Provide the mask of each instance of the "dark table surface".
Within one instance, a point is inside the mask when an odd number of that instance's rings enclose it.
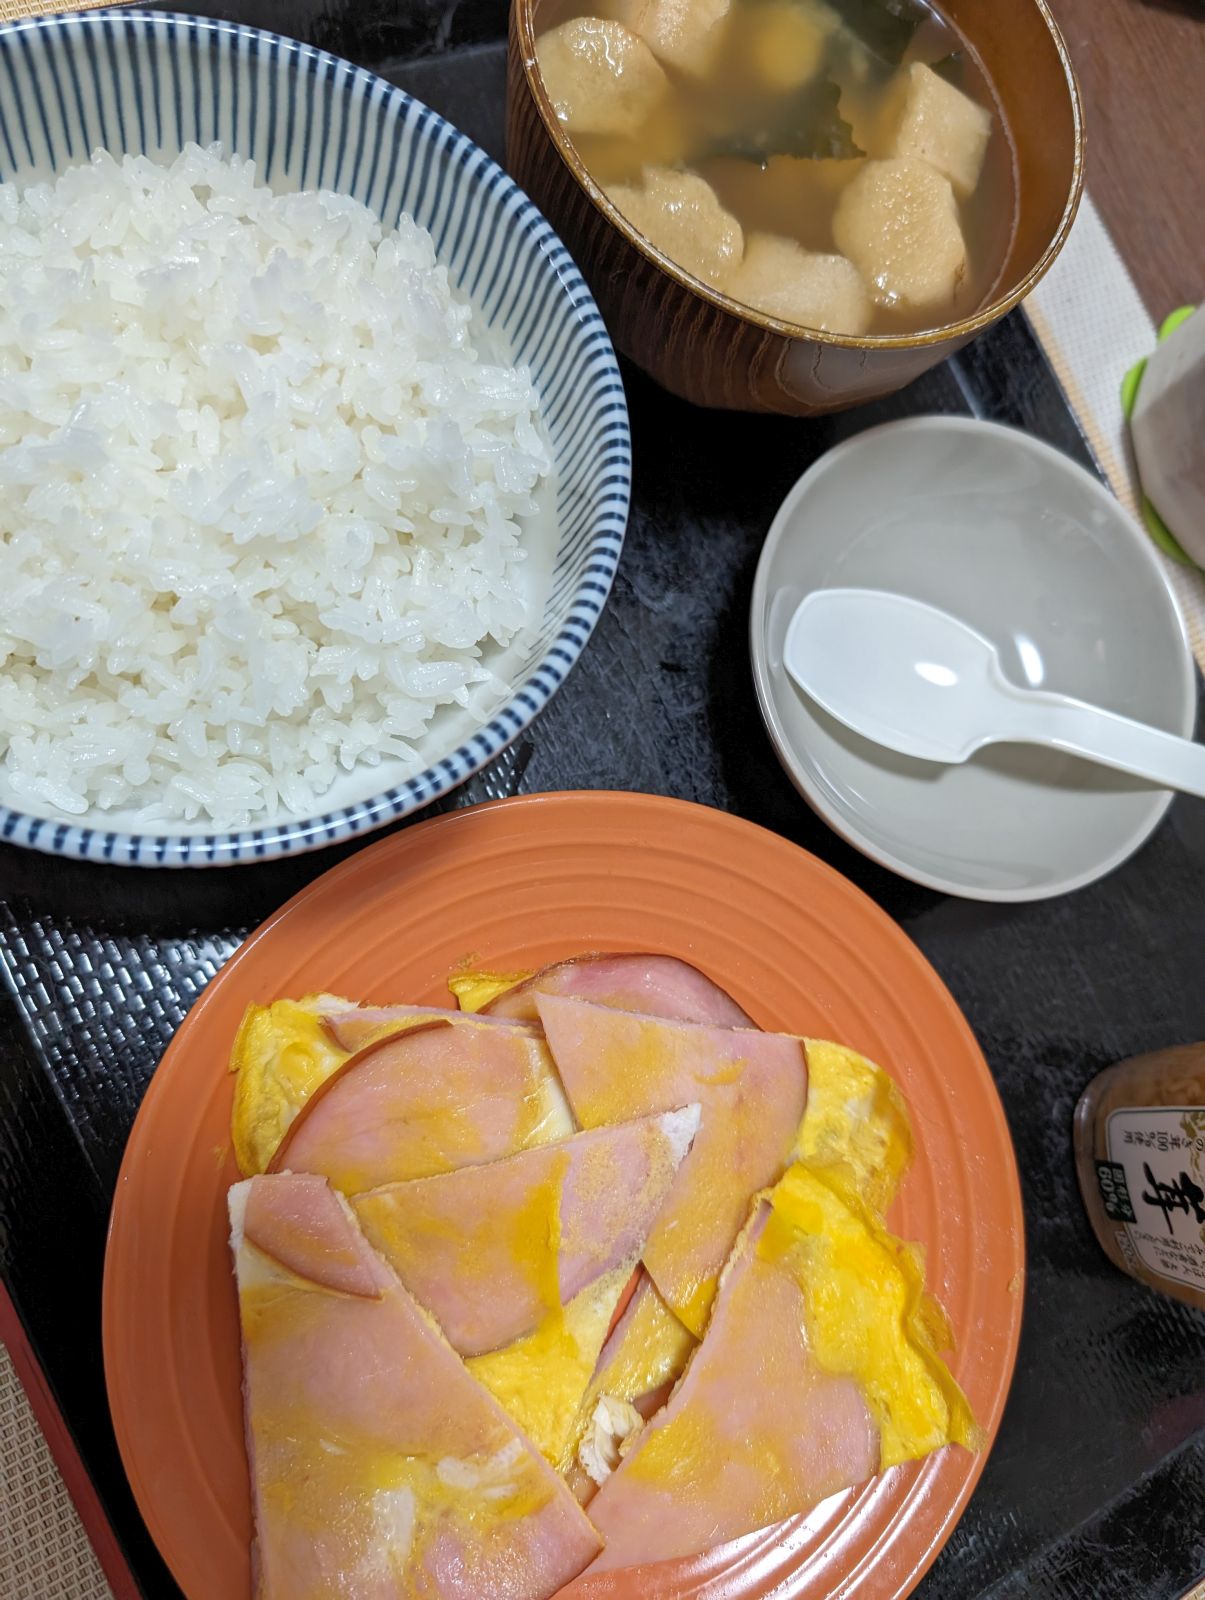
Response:
[[[919,1592],[927,1600],[1173,1600],[1205,1571],[1205,1319],[1116,1273],[1095,1244],[1075,1190],[1070,1140],[1072,1106],[1086,1081],[1105,1064],[1141,1050],[1205,1037],[1205,803],[1179,798],[1151,843],[1108,879],[1068,898],[1004,907],[950,899],[895,878],[848,848],[805,807],[776,763],[758,717],[746,650],[748,603],[759,547],[780,499],[806,466],[839,438],[889,418],[923,412],[969,413],[1021,425],[1091,467],[1084,441],[1022,317],[1018,315],[893,400],[836,418],[804,422],[697,412],[626,371],[636,456],[635,496],[628,541],[613,597],[586,655],[539,724],[441,808],[516,793],[569,788],[623,788],[677,795],[750,817],[822,857],[873,896],[925,951],[963,1008],[992,1065],[1016,1144],[1024,1193],[1029,1267],[1019,1366],[999,1438],[974,1499]],[[122,1150],[142,1094],[178,1022],[247,932],[304,883],[349,853],[346,848],[253,867],[175,872],[107,868],[0,849],[0,1268],[138,1581],[148,1598],[178,1595],[139,1521],[115,1450],[104,1392],[98,1328],[107,1213]],[[236,12],[379,67],[501,155],[503,7],[488,0],[388,9],[378,0],[296,4],[265,0]]]

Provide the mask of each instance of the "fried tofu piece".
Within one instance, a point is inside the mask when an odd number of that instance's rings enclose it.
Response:
[[[967,199],[978,184],[992,130],[992,114],[922,63],[913,63],[904,71],[899,91],[900,105],[888,155],[923,160],[949,180],[958,198]]]
[[[871,322],[872,306],[866,287],[856,268],[843,255],[805,251],[796,241],[767,234],[755,234],[748,240],[744,260],[730,282],[728,292],[738,300],[777,319],[829,332],[856,335],[865,332]]]
[[[927,163],[913,158],[868,161],[842,194],[834,214],[833,231],[836,244],[862,274],[873,300],[882,307],[930,316],[939,322],[955,314],[958,295],[967,275],[968,260],[955,197],[950,182]]]
[[[580,16],[540,35],[536,47],[538,67],[559,119],[571,132],[590,134],[633,134],[667,93],[667,77],[646,42],[619,22]]]
[[[685,74],[699,77],[708,71],[721,41],[730,10],[732,0],[627,0],[620,15],[627,27],[642,38],[661,62]]]
[[[606,192],[614,204],[642,235],[682,268],[718,286],[724,287],[744,255],[744,237],[739,221],[722,207],[712,187],[694,173],[651,167],[644,170],[642,186],[615,185]]]
[[[806,4],[801,0],[762,0],[759,4],[749,9],[746,26],[746,47],[750,64],[759,82],[772,92],[786,92],[800,87],[816,76],[822,66],[831,32],[839,24],[830,9],[820,4]]]

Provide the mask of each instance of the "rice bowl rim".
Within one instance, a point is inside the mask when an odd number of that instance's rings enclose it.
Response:
[[[318,82],[315,108],[334,92],[338,73],[350,102],[376,95],[382,108],[395,105],[416,147],[439,153],[445,166],[436,183],[441,188],[451,167],[485,197],[491,223],[530,260],[541,261],[560,284],[557,298],[572,309],[569,348],[589,353],[588,387],[600,405],[595,427],[568,445],[568,461],[598,456],[587,479],[598,501],[580,557],[580,574],[563,605],[558,628],[539,661],[486,723],[422,771],[362,800],[323,812],[235,830],[137,831],[106,826],[105,813],[92,810],[77,820],[34,815],[0,801],[0,841],[50,854],[120,865],[151,867],[207,867],[261,861],[335,845],[398,820],[455,789],[507,748],[547,706],[584,649],[608,599],[624,541],[631,493],[631,439],[621,374],[604,321],[573,259],[543,214],[492,157],[440,115],[389,81],[312,45],[247,25],[172,13],[106,9],[23,20],[0,27],[0,51],[14,82],[30,73],[27,35],[55,38],[75,68],[78,53],[92,54],[98,34],[111,58],[119,44],[150,46],[192,43],[207,35],[216,52],[215,70],[227,70],[238,48],[286,75],[308,74]],[[136,80],[147,81],[143,61],[131,48],[127,66]]]

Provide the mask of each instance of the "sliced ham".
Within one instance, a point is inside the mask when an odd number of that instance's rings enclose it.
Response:
[[[604,1274],[623,1266],[627,1280],[700,1123],[697,1105],[577,1135],[561,1143],[530,1149],[503,1160],[404,1183],[395,1183],[357,1196],[352,1204],[364,1233],[420,1303],[433,1313],[453,1347],[468,1357],[496,1350],[528,1334]]]
[[[251,1179],[232,1188],[229,1202],[243,1336],[245,1404],[256,1528],[256,1600],[482,1600],[545,1600],[583,1569],[599,1549],[599,1540],[567,1488],[491,1397],[470,1377],[459,1358],[360,1234],[340,1196],[309,1178],[288,1174]],[[304,1274],[269,1253],[245,1231],[253,1216],[258,1240],[306,1236]],[[377,1285],[374,1298],[345,1291],[349,1249],[364,1280]],[[324,1275],[323,1260],[340,1264],[333,1280]]]
[[[338,1047],[352,1053],[392,1033],[408,1029],[424,1019],[463,1023],[468,1020],[464,1012],[443,1007],[399,1004],[385,1007],[351,1007],[344,1004],[340,1008],[323,1014],[322,1023],[327,1033]],[[508,1018],[475,1017],[473,1021],[504,1023],[512,1023]]]
[[[272,1160],[270,1170],[317,1173],[348,1194],[497,1159],[572,1134],[574,1126],[544,1043],[529,1030],[463,1022],[435,1021],[383,1039],[352,1056],[314,1092],[292,1124]]]
[[[494,1017],[528,1021],[538,1020],[537,995],[558,995],[646,1015],[724,1027],[754,1027],[752,1020],[720,987],[687,962],[670,956],[642,954],[599,954],[582,956],[546,967],[488,1004],[482,1012]]]
[[[246,1240],[293,1274],[334,1291],[374,1298],[379,1297],[387,1278],[377,1257],[364,1250],[361,1235],[350,1215],[340,1209],[337,1214],[330,1206],[330,1191],[326,1178],[299,1173],[286,1184],[246,1184],[243,1232]]]
[[[700,1129],[644,1250],[643,1263],[671,1310],[697,1338],[702,1335],[720,1271],[747,1217],[755,1193],[778,1180],[793,1150],[806,1099],[806,1058],[801,1041],[784,1035],[662,1021],[557,996],[537,994],[536,1001],[547,1042],[575,1116],[584,1127],[595,1127],[696,1102],[702,1107]]]
[[[604,1539],[604,1549],[588,1574],[694,1554],[810,1508],[827,1495],[865,1480],[879,1468],[879,1434],[858,1386],[851,1378],[831,1375],[817,1366],[804,1333],[804,1299],[793,1275],[758,1254],[757,1243],[769,1210],[763,1203],[723,1279],[707,1334],[666,1406],[637,1435],[619,1465],[590,1502],[590,1518]]]

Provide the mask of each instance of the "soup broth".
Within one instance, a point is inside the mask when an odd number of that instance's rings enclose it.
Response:
[[[969,314],[990,297],[1008,253],[1017,208],[1014,161],[1007,130],[986,76],[966,42],[938,12],[914,0],[546,0],[537,12],[539,70],[554,106],[587,169],[633,226],[680,267],[726,295],[785,322],[842,334],[906,334],[947,324]]]

